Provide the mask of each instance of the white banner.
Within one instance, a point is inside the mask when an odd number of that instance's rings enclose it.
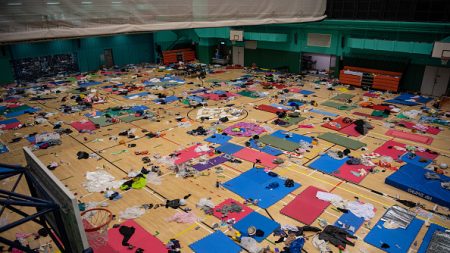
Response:
[[[318,21],[325,18],[326,0],[0,0],[0,42],[8,42],[70,37],[76,37],[122,33],[144,32],[166,30],[211,27],[237,26]]]

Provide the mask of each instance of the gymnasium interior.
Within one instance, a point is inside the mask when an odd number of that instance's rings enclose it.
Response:
[[[342,253],[423,253],[450,252],[450,63],[450,0],[440,0],[79,0],[2,0],[0,7],[0,252],[29,253],[174,253],[178,252],[213,253]]]

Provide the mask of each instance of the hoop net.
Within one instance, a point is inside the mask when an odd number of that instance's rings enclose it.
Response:
[[[107,244],[108,238],[108,226],[112,219],[112,214],[109,210],[102,208],[94,208],[85,211],[81,213],[81,217],[88,241],[91,247],[95,249],[103,246]]]
[[[441,63],[442,65],[446,65],[448,62],[449,58],[445,57],[442,57],[441,59]]]

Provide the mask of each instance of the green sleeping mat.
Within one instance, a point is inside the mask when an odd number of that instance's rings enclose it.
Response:
[[[340,103],[338,103],[331,101],[327,101],[321,104],[322,105],[330,107],[341,110],[351,110],[357,107],[353,105],[348,105]]]
[[[342,93],[340,94],[339,94],[335,96],[332,98],[330,99],[332,100],[345,101],[349,99],[351,99],[356,95],[350,94]]]
[[[345,137],[335,133],[325,133],[320,135],[319,134],[318,138],[350,149],[355,150],[363,147],[367,145],[366,144],[356,140],[350,139],[352,138]]]
[[[286,151],[291,152],[295,150],[300,147],[300,145],[296,143],[279,138],[269,135],[264,135],[266,136],[261,136],[259,139],[259,141],[265,144],[272,146],[272,147],[281,149]]]

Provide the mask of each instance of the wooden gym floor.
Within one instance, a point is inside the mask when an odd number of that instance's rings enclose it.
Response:
[[[136,221],[148,231],[165,243],[172,238],[178,239],[182,245],[182,252],[191,252],[188,245],[204,237],[213,231],[211,227],[220,220],[204,214],[195,206],[200,198],[210,197],[216,205],[229,197],[243,202],[239,196],[223,188],[215,188],[216,181],[224,182],[253,167],[251,163],[244,161],[240,164],[228,162],[222,165],[224,171],[220,176],[212,171],[209,175],[183,179],[162,165],[162,185],[155,185],[148,183],[146,188],[121,192],[123,198],[117,201],[106,200],[101,193],[88,193],[83,187],[86,172],[93,171],[98,167],[104,168],[117,179],[125,178],[130,170],[138,170],[144,165],[140,156],[135,155],[133,151],[150,150],[150,156],[156,153],[166,155],[196,142],[206,143],[203,136],[196,137],[185,133],[199,126],[209,127],[210,123],[206,122],[191,121],[192,127],[178,127],[174,118],[177,113],[185,117],[191,109],[179,102],[166,105],[156,105],[151,101],[127,100],[121,96],[112,95],[101,89],[96,89],[100,94],[108,97],[108,103],[93,106],[98,110],[114,106],[137,104],[145,105],[158,115],[160,122],[140,120],[129,123],[120,123],[98,129],[94,134],[79,133],[74,129],[73,134],[62,136],[62,145],[34,152],[46,165],[55,160],[61,165],[52,172],[78,197],[80,202],[107,202],[110,210],[118,216],[119,212],[136,205],[165,203],[165,199],[181,198],[188,193],[192,194],[187,205],[203,221],[192,224],[181,224],[165,221],[179,210],[161,208],[149,210]],[[267,210],[279,224],[303,225],[301,223],[281,214],[280,210],[308,186],[313,185],[351,200],[357,197],[362,201],[373,204],[378,209],[370,224],[363,225],[356,234],[359,238],[354,247],[348,247],[347,252],[380,252],[382,251],[363,242],[364,237],[383,214],[386,208],[398,203],[391,196],[422,203],[428,208],[435,208],[435,204],[385,184],[384,179],[393,172],[389,170],[369,175],[358,185],[346,182],[338,178],[311,169],[305,166],[318,156],[319,152],[329,149],[343,150],[342,147],[320,140],[318,145],[302,159],[290,160],[284,155],[285,163],[277,167],[274,171],[303,185]],[[254,109],[254,105],[276,103],[271,96],[253,99],[239,95],[232,103],[248,111],[248,116],[239,121],[263,123],[275,130],[283,128],[270,123],[277,115]],[[50,121],[65,121],[64,127],[72,128],[68,124],[73,121],[84,119],[82,114],[62,114],[57,110],[61,103],[59,98],[37,103],[23,98],[22,102],[32,106],[38,106],[44,111],[57,113]],[[368,154],[392,137],[383,135],[388,130],[383,127],[383,121],[369,120],[375,129],[358,139],[367,144]],[[448,143],[450,139],[450,132],[447,128],[438,135],[430,146],[421,145],[441,153],[436,162],[450,164],[450,149]],[[301,115],[311,117],[300,123],[305,124],[312,123],[315,127],[311,129],[299,128],[295,125],[286,129],[293,132],[316,137],[319,133],[332,131],[320,126],[324,116],[308,112]],[[16,164],[25,164],[22,147],[30,144],[23,139],[19,142],[7,145],[11,152],[0,155],[1,163]],[[0,138],[3,143],[7,143],[19,133],[23,135],[35,132],[52,131],[52,125],[47,124],[15,130],[7,130]],[[314,90],[314,77],[308,77],[303,88],[314,91],[317,97],[310,96],[305,100],[315,100],[320,103],[343,91],[328,91],[324,86],[319,90]],[[111,141],[108,137],[130,128],[136,128],[137,139],[119,138],[125,140],[126,145],[120,145],[118,141]],[[228,70],[224,73],[208,75],[207,79],[218,79],[228,81],[244,74],[243,70]],[[186,82],[195,82],[168,89],[180,96],[185,91],[198,88],[199,80],[186,78]],[[332,209],[330,205],[320,217],[332,224],[342,214]],[[36,226],[27,224],[5,234],[6,238],[13,239],[14,232],[35,232]],[[79,151],[93,152],[101,156],[100,160],[90,159],[78,160],[75,154]],[[340,111],[318,105],[320,109],[356,118],[350,113],[356,111],[365,112],[365,109],[359,108],[349,111]],[[435,215],[431,219],[424,217],[419,217],[450,228],[450,221]],[[140,131],[144,129],[154,132],[159,131],[165,136],[149,139]],[[261,244],[281,248],[282,244],[272,245],[276,238],[271,235]],[[423,226],[417,238],[417,246],[413,246],[411,252],[417,249],[427,228]],[[344,92],[357,95],[352,101],[359,101],[364,91],[359,89]],[[224,106],[226,102],[208,100],[208,107]],[[243,145],[249,138],[233,137],[232,142]],[[27,114],[17,118],[23,122],[32,122],[33,118]],[[308,240],[304,248],[309,252],[318,252]],[[132,73],[122,76],[121,82],[130,82]],[[149,73],[145,78],[164,75],[164,72]],[[235,92],[234,86],[225,86],[214,89],[229,90]],[[255,211],[267,216],[266,212],[258,207],[252,206]],[[383,95],[381,99],[372,99],[375,103],[395,95]],[[390,196],[382,196],[372,192],[371,188]],[[116,156],[112,153],[122,150],[129,150]],[[438,211],[448,214],[448,210],[439,207]],[[127,148],[128,143],[135,143],[137,147]],[[230,126],[236,122],[226,122],[223,127]],[[400,142],[414,145],[414,143],[399,139]],[[263,90],[275,94],[277,89]],[[358,156],[362,151],[353,151],[353,155]],[[8,219],[13,219],[15,214],[9,213]],[[1,186],[6,190],[11,182]],[[232,233],[222,226],[223,232]],[[209,87],[211,83],[205,82],[205,86]],[[110,224],[120,223],[119,219]],[[60,98],[68,94],[58,94]],[[311,108],[307,105],[301,109]],[[312,224],[318,226],[317,220]],[[332,247],[334,253],[338,250]],[[195,111],[190,114],[196,115]]]

